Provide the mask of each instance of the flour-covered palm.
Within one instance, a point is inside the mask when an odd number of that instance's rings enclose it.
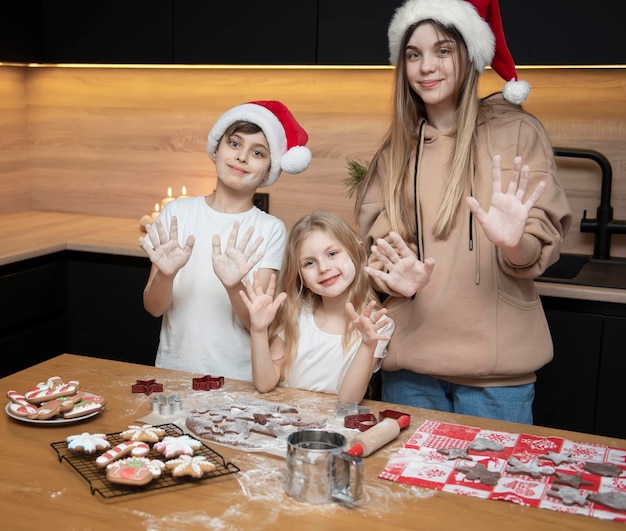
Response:
[[[421,262],[397,232],[391,230],[389,237],[392,243],[387,242],[384,238],[379,238],[371,248],[372,255],[383,264],[383,270],[366,267],[366,271],[370,276],[383,282],[395,292],[405,297],[413,296],[428,283],[435,265],[435,260],[430,257]]]
[[[249,246],[250,240],[254,231],[254,226],[248,229],[239,243],[237,243],[239,227],[239,222],[235,222],[232,229],[224,253],[221,249],[221,239],[218,234],[214,235],[212,241],[213,252],[212,253],[212,261],[214,270],[217,276],[226,288],[231,288],[237,285],[261,259],[263,255],[262,251],[254,255],[264,238],[260,236]]]
[[[361,333],[363,344],[371,344],[381,340],[390,340],[392,336],[379,334],[379,330],[385,327],[392,320],[385,316],[387,312],[386,307],[374,312],[376,301],[372,300],[365,308],[361,314],[357,313],[352,303],[347,302],[345,306],[348,317],[357,330]]]
[[[266,291],[264,293],[261,283],[258,279],[258,272],[253,273],[254,281],[254,286],[247,277],[244,281],[245,293],[242,289],[239,293],[250,314],[250,327],[251,331],[259,331],[267,329],[274,319],[279,308],[287,296],[284,292],[279,293],[275,299],[276,280],[276,276],[273,272]]]
[[[543,193],[545,186],[545,182],[540,182],[528,199],[524,202],[527,191],[530,171],[527,165],[522,166],[520,157],[514,157],[512,175],[506,193],[502,192],[501,160],[500,155],[495,155],[492,162],[492,191],[491,204],[486,212],[481,208],[479,202],[473,197],[466,198],[468,205],[490,241],[499,248],[512,248],[517,246],[520,242],[524,233],[526,223],[530,211]]]
[[[188,261],[191,255],[195,241],[195,236],[189,236],[184,246],[180,246],[178,240],[178,235],[177,218],[173,216],[171,222],[169,237],[161,221],[157,219],[154,224],[149,224],[145,227],[152,246],[147,242],[145,238],[140,238],[139,243],[157,269],[163,274],[169,276],[173,275],[179,271]]]

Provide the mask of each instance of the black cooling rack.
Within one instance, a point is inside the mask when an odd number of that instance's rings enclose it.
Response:
[[[239,468],[231,462],[226,462],[222,456],[200,441],[202,445],[193,455],[203,455],[215,465],[215,469],[206,473],[200,478],[188,476],[174,477],[169,470],[163,470],[162,474],[144,486],[130,486],[110,482],[106,476],[106,469],[96,466],[96,458],[102,452],[92,455],[69,451],[66,441],[50,443],[52,447],[56,452],[60,463],[66,460],[89,484],[93,496],[97,491],[104,499],[156,490],[209,479],[239,472]],[[165,424],[157,426],[165,430],[165,436],[180,436],[185,433],[175,424]],[[112,448],[125,440],[120,436],[121,432],[106,434]],[[146,457],[166,461],[161,453],[151,450]]]

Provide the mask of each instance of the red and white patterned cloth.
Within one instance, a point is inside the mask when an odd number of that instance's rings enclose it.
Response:
[[[581,443],[557,437],[545,437],[488,430],[479,428],[433,421],[425,421],[397,453],[391,457],[379,478],[459,494],[497,500],[504,500],[522,505],[619,521],[626,521],[626,511],[615,510],[590,501],[585,506],[567,505],[560,500],[547,494],[554,483],[555,475],[543,475],[536,479],[528,475],[506,473],[507,459],[512,456],[525,463],[537,458],[539,465],[551,466],[560,474],[581,474],[581,478],[590,484],[581,484],[577,490],[583,496],[594,493],[614,492],[626,497],[626,450],[588,443]],[[452,459],[436,450],[447,448],[467,448],[475,438],[485,438],[499,443],[505,447],[503,451],[466,451],[475,463],[462,458]],[[486,485],[477,480],[468,480],[465,473],[455,470],[457,466],[472,468],[477,463],[482,463],[491,471],[501,472],[501,477],[494,486]],[[589,461],[615,464],[623,471],[619,477],[606,477],[586,472],[582,467]],[[568,455],[573,462],[557,464],[540,456],[550,453]]]

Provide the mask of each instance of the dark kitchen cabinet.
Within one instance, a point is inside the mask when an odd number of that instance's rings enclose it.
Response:
[[[626,438],[626,422],[619,413],[619,405],[622,401],[623,376],[626,369],[626,305],[601,302],[545,297],[542,300],[554,343],[554,360],[537,372],[536,393],[534,407],[534,423],[539,425],[616,437]]]
[[[67,344],[66,287],[67,289],[65,266],[52,255],[18,263],[0,266],[0,351],[3,361],[0,370],[0,377],[17,371],[61,353]]]
[[[129,64],[135,63],[154,64],[166,64],[172,62],[172,0],[97,0],[86,2],[82,0],[43,0],[43,12],[42,55],[38,62],[49,63],[106,63]]]
[[[273,0],[269,3],[255,0],[242,0],[234,4],[226,2],[173,2],[173,62],[180,64],[246,64],[257,65],[316,64],[317,0]]]
[[[273,0],[269,2],[242,0],[234,4],[201,0],[96,0],[89,2],[78,0],[25,0],[4,5],[0,22],[0,61],[55,63],[59,62],[139,64],[223,64],[388,65],[387,28],[395,9],[402,4],[402,0]],[[508,45],[518,65],[601,65],[626,63],[626,50],[621,41],[621,18],[615,16],[614,0],[596,0],[593,10],[571,9],[571,2],[536,0],[517,2],[500,0],[500,7]],[[580,41],[580,34],[585,36],[581,45],[571,46]]]
[[[160,320],[149,315],[143,308],[142,294],[150,269],[150,261],[145,258],[65,251],[0,267],[0,350],[4,360],[0,373],[1,377],[65,352],[150,365],[154,363],[159,338]]]

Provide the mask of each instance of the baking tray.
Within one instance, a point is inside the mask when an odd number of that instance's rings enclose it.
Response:
[[[69,451],[66,441],[52,442],[51,447],[56,451],[59,462],[65,461],[77,471],[89,484],[93,496],[96,492],[104,498],[112,498],[127,495],[142,493],[199,481],[205,481],[214,478],[239,472],[240,470],[235,464],[225,461],[221,455],[200,441],[202,445],[193,455],[202,455],[216,465],[215,469],[198,478],[188,476],[174,477],[169,470],[163,470],[162,474],[144,486],[131,486],[109,482],[106,476],[106,469],[96,465],[96,458],[101,452],[91,455]],[[176,424],[163,424],[158,426],[166,431],[164,436],[176,436],[187,435]],[[107,434],[107,438],[113,447],[126,440],[121,437],[121,432]],[[162,453],[152,449],[146,457],[166,461]]]

